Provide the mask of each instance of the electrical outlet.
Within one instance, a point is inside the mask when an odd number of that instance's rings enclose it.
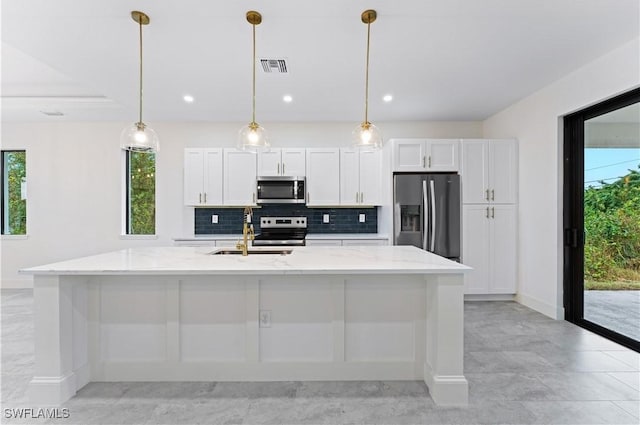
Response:
[[[361,223],[365,223],[365,214],[359,214],[359,222]]]
[[[271,311],[269,310],[260,310],[259,315],[259,327],[262,328],[267,328],[271,327]]]
[[[213,215],[212,214],[211,219],[212,224],[218,224],[218,215]]]
[[[330,221],[329,214],[323,214],[323,223],[329,223]]]

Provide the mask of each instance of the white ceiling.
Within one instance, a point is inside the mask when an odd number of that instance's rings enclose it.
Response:
[[[639,35],[639,0],[406,0],[402,1],[220,0],[2,0],[2,120],[137,121],[138,59],[138,25],[130,18],[130,10],[142,10],[150,16],[152,23],[144,28],[144,121],[249,121],[251,117],[251,27],[245,20],[246,10],[260,10],[264,22],[257,27],[257,57],[288,58],[290,75],[257,75],[257,119],[258,123],[304,121],[361,121],[364,113],[364,84],[366,27],[359,19],[363,9],[377,9],[378,19],[371,27],[370,116],[372,122],[398,120],[481,120]],[[188,93],[196,98],[194,104],[185,104],[181,98]],[[45,116],[41,111],[65,113],[60,117]],[[395,97],[389,104],[381,100],[387,92]],[[294,97],[288,105],[281,100],[285,93]]]

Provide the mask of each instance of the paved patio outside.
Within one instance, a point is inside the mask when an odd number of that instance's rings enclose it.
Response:
[[[617,291],[589,290],[584,292],[584,318],[590,321],[632,338],[640,342],[640,290],[623,290]]]

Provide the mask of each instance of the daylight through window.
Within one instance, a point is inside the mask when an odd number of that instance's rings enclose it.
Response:
[[[129,151],[126,152],[127,187],[126,194],[127,198],[126,203],[126,233],[133,235],[155,235],[155,154]]]
[[[2,151],[2,234],[11,235],[26,235],[26,199],[27,195],[26,174],[26,153],[23,149],[13,151]]]

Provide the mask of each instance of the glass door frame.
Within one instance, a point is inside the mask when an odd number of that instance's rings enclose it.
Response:
[[[564,167],[563,196],[563,237],[564,241],[563,264],[563,301],[566,320],[636,351],[640,352],[640,342],[590,321],[584,319],[584,159],[584,122],[590,119],[636,103],[640,102],[640,87],[571,114],[564,117],[564,130],[563,163]]]

